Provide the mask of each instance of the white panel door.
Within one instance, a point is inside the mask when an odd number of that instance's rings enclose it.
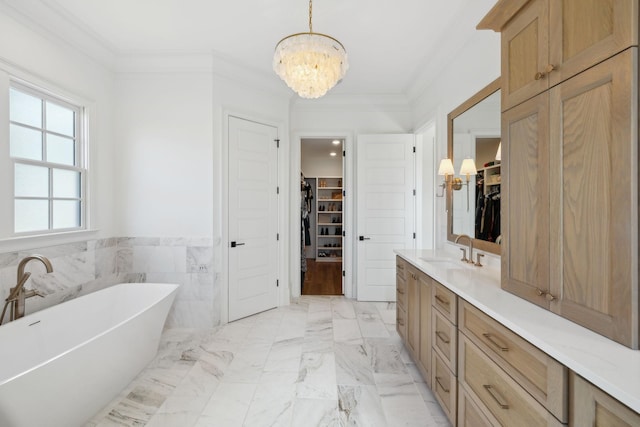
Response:
[[[229,249],[228,263],[229,287],[229,321],[236,320],[277,306],[278,241],[277,183],[277,128],[270,126],[229,116],[229,193],[228,197]]]
[[[356,185],[357,213],[356,232],[358,237],[357,246],[357,299],[363,301],[395,301],[395,258],[394,249],[403,249],[414,248],[415,216],[415,167],[414,136],[405,134],[388,135],[359,135],[357,143],[357,181]]]

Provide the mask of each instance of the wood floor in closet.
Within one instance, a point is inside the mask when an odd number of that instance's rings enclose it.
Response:
[[[307,258],[307,271],[305,275],[304,285],[302,291],[302,295],[342,295],[342,262],[316,262],[316,260]]]

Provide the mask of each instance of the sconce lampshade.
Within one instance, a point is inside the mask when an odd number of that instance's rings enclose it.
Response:
[[[438,175],[453,175],[455,172],[451,159],[447,158],[443,159],[442,159],[439,166]]]
[[[470,158],[468,158],[463,160],[460,171],[460,175],[475,175],[478,173],[477,172],[474,160]]]
[[[501,142],[500,142],[496,153],[495,160],[497,161],[501,161]]]

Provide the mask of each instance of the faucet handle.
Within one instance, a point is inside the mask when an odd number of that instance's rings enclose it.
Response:
[[[466,248],[459,248],[463,253],[461,260],[463,262],[469,262],[468,258],[467,260]]]
[[[31,290],[25,291],[25,298],[30,298],[36,296],[43,298],[45,297],[45,294],[44,294],[38,290],[32,289]]]
[[[476,263],[474,265],[477,267],[481,267],[483,266],[480,261],[480,258],[485,256],[483,255],[485,254],[479,253],[476,254],[477,259]]]

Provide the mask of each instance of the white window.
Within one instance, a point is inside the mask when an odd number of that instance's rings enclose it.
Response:
[[[14,189],[13,205],[14,217],[13,231],[15,235],[41,234],[55,232],[80,230],[85,228],[86,194],[85,188],[86,174],[86,167],[84,159],[85,143],[82,136],[83,108],[69,103],[52,95],[17,84],[11,83],[9,91],[9,142],[10,160],[13,165]]]

